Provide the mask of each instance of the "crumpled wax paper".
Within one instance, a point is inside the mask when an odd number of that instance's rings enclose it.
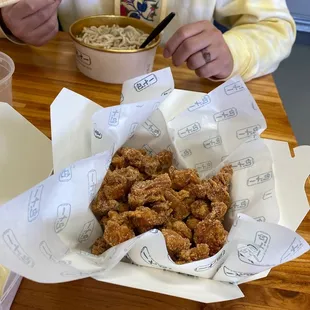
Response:
[[[98,109],[85,127],[93,129],[71,143],[84,150],[88,150],[93,156],[79,160],[53,175],[33,188],[0,207],[0,263],[12,270],[35,281],[49,283],[70,281],[91,276],[102,276],[116,266],[122,259],[139,265],[167,270],[210,279],[236,283],[263,271],[298,257],[308,250],[309,246],[304,239],[294,232],[277,224],[279,218],[271,156],[268,149],[259,136],[266,127],[266,122],[256,103],[240,77],[235,77],[208,94],[184,93],[175,89],[170,69],[165,69],[126,82],[123,87],[120,106]],[[202,178],[206,178],[213,175],[226,164],[232,164],[234,169],[231,193],[233,203],[227,217],[227,225],[231,227],[227,244],[214,256],[204,260],[183,265],[176,265],[168,255],[163,236],[159,230],[153,230],[110,249],[100,256],[90,255],[90,247],[102,233],[101,227],[88,207],[97,193],[114,154],[121,145],[144,149],[151,155],[166,148],[174,153],[174,165],[179,168],[196,168]],[[65,111],[68,100],[87,106],[89,100],[64,89],[54,101],[52,108]],[[57,147],[58,166],[69,160],[70,149]],[[53,114],[52,130],[57,121],[66,123],[66,113]],[[55,130],[54,138],[60,141],[64,132]],[[176,112],[181,101],[186,110]],[[76,138],[74,131],[64,134]]]

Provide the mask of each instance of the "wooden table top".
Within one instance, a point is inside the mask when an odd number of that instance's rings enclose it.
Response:
[[[278,309],[310,309],[310,252],[291,262],[273,269],[267,278],[248,283],[240,286],[246,297],[238,300],[215,304],[203,304],[191,301],[99,282],[92,279],[87,279],[63,284],[47,285],[40,284],[24,279],[15,300],[12,309],[118,309],[163,309],[167,310],[178,309]],[[61,89],[65,87],[83,95],[104,107],[119,104],[121,86],[104,84],[92,80],[82,75],[76,68],[74,47],[67,34],[61,33],[46,46],[39,48],[15,45],[5,40],[0,40],[0,50],[12,57],[16,65],[16,70],[13,80],[14,108],[50,138],[50,105]],[[295,147],[297,143],[288,120],[272,76],[270,75],[251,82],[247,84],[267,120],[268,127],[263,137],[290,142],[290,147]],[[176,88],[204,92],[208,92],[218,85],[198,78],[192,72],[182,67],[172,69],[175,81]],[[310,243],[310,215],[308,215],[297,231]],[[155,63],[155,70],[160,69],[171,65],[170,61],[165,59],[158,52]]]

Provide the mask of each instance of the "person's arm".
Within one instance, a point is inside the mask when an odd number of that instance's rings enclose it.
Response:
[[[273,72],[282,60],[289,56],[291,49],[296,37],[296,27],[293,19],[288,10],[285,0],[220,0],[217,5],[215,15],[215,19],[222,25],[232,28],[224,34],[224,38],[231,52],[234,62],[233,70],[230,76],[237,74],[241,75],[245,81]]]

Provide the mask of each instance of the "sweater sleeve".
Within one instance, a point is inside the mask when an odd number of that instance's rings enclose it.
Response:
[[[218,0],[215,12],[215,20],[225,26],[230,28],[224,35],[225,40],[229,47],[233,57],[234,63],[233,72],[228,78],[239,73],[246,82],[247,81],[260,76],[268,74],[276,70],[281,61],[289,56],[291,49],[296,37],[296,27],[293,19],[288,10],[285,0]]]

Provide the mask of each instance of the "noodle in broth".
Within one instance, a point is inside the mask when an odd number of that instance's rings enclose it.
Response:
[[[105,49],[122,50],[129,50],[138,49],[148,36],[149,35],[140,30],[130,26],[123,28],[117,25],[113,25],[112,27],[106,26],[98,26],[100,27],[93,26],[84,28],[80,35],[77,36],[77,40],[86,44],[90,45],[94,47],[100,47]]]

